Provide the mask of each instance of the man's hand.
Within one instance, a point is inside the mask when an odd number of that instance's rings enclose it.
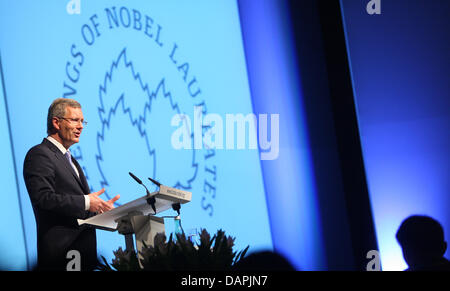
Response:
[[[103,187],[100,191],[88,194],[88,196],[90,200],[90,206],[89,211],[93,212],[102,213],[110,210],[114,208],[113,204],[116,201],[120,198],[120,195],[117,195],[113,198],[107,201],[105,201],[102,199],[98,197],[106,191]]]

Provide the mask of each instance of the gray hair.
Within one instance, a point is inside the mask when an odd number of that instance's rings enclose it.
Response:
[[[58,98],[53,101],[48,110],[47,123],[47,134],[49,135],[53,134],[57,131],[56,130],[53,126],[53,125],[52,121],[54,117],[64,117],[66,113],[66,107],[78,108],[82,108],[79,102],[73,99],[65,98]]]

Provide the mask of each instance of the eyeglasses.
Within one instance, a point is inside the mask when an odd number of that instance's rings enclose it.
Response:
[[[87,121],[82,120],[77,118],[71,118],[59,117],[57,118],[63,119],[69,122],[74,125],[78,125],[80,123],[84,126],[88,125],[87,124]]]

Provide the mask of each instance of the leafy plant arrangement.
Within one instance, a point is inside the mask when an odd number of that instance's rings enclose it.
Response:
[[[229,270],[244,257],[248,250],[249,246],[238,252],[233,251],[235,238],[225,235],[224,231],[220,230],[211,238],[210,234],[203,228],[200,235],[199,243],[194,244],[183,234],[176,234],[176,240],[170,235],[168,242],[166,242],[166,235],[162,233],[156,235],[154,241],[154,246],[144,246],[140,253],[142,257],[141,262],[143,269],[139,265],[138,257],[135,252],[125,251],[120,248],[114,252],[115,257],[112,261],[111,265],[102,257],[104,264],[100,264],[98,269],[104,271],[138,271],[142,270],[147,271],[206,271],[215,270],[220,271]]]

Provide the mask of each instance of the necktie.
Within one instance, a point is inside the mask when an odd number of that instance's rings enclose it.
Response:
[[[79,176],[78,172],[75,166],[72,161],[71,156],[71,154],[69,150],[67,150],[64,156],[66,157],[66,158],[69,162],[72,167],[77,175],[78,176]]]

